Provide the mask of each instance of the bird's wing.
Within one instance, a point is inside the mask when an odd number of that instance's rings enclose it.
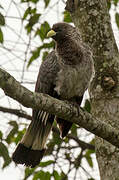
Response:
[[[20,164],[24,164],[27,166],[36,167],[34,166],[38,165],[43,156],[45,151],[45,147],[47,139],[48,136],[51,130],[54,119],[54,115],[52,115],[48,113],[41,110],[35,110],[34,108],[32,116],[32,120],[28,128],[21,141],[18,145],[12,157],[15,163]],[[58,68],[57,58],[54,51],[48,55],[46,59],[42,64],[40,68],[39,72],[35,89],[35,92],[44,93],[55,97],[54,84],[57,72],[58,72],[59,66]]]

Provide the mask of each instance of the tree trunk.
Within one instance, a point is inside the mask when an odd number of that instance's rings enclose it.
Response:
[[[79,0],[81,1],[75,0],[68,0],[67,2],[66,9],[71,13],[73,21],[80,31],[82,37],[85,42],[91,47],[93,54],[95,66],[95,78],[94,78],[90,88],[90,92],[92,112],[93,116],[105,122],[118,129],[119,129],[119,57],[112,30],[110,21],[109,14],[107,7],[106,0]],[[96,148],[96,155],[99,167],[100,172],[101,180],[115,180],[119,179],[119,149],[112,145],[106,141],[96,136],[95,142]]]

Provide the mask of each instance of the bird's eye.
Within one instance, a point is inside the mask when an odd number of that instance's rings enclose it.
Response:
[[[54,29],[56,33],[57,32],[62,32],[62,29],[58,27]]]

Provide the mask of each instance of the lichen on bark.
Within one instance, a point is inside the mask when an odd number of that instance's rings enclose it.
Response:
[[[81,35],[83,39],[92,49],[95,67],[95,77],[91,85],[90,92],[91,103],[92,111],[92,115],[111,125],[111,126],[119,128],[119,56],[117,48],[111,26],[111,24],[106,0],[82,0],[78,1],[78,6],[75,5],[75,0],[67,0],[66,9],[71,12],[72,19],[75,25],[79,28]],[[96,137],[96,154],[99,166],[100,172],[101,180],[114,180],[119,178],[119,149],[100,138]],[[106,84],[107,79],[111,79],[111,83],[114,85],[111,87],[112,84]],[[105,168],[105,173],[103,172]]]

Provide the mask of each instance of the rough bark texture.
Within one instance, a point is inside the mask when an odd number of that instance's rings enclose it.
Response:
[[[92,114],[97,118],[98,118],[114,127],[119,128],[119,57],[117,49],[112,31],[111,26],[108,9],[107,8],[106,0],[79,0],[81,1],[75,0],[68,0],[67,3],[66,9],[71,12],[72,18],[76,26],[80,29],[81,35],[84,41],[88,43],[92,49],[94,57],[95,68],[96,74],[91,86],[90,91],[92,110]],[[101,180],[115,180],[119,179],[119,149],[100,138],[96,137],[96,154],[100,171]]]

